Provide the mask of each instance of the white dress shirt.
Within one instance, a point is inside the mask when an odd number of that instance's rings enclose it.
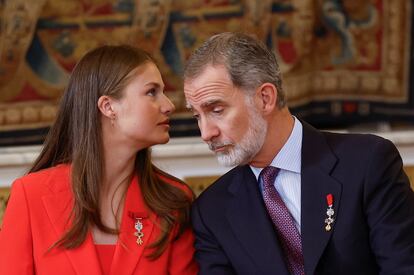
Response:
[[[294,116],[294,127],[287,141],[272,161],[270,165],[281,169],[277,177],[276,177],[274,185],[292,216],[299,233],[301,232],[300,228],[301,222],[300,218],[301,216],[301,163],[302,137],[303,127],[300,121]],[[258,180],[260,173],[263,168],[259,168],[251,166],[250,167]],[[260,190],[262,190],[262,183],[260,179]]]

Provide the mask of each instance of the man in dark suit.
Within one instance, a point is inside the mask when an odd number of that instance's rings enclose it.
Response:
[[[276,57],[262,43],[247,35],[235,33],[223,33],[212,37],[196,50],[189,60],[184,75],[184,90],[188,106],[197,118],[203,139],[215,153],[220,163],[236,167],[220,178],[197,199],[193,206],[192,219],[196,237],[196,258],[200,265],[200,274],[379,274],[414,274],[414,195],[404,172],[398,151],[390,141],[371,135],[338,134],[321,132],[291,115],[287,107]]]

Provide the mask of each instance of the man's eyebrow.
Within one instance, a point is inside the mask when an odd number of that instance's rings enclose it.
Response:
[[[202,109],[206,109],[211,107],[212,106],[216,105],[222,102],[222,100],[218,99],[215,99],[208,101],[201,104],[200,106]],[[193,109],[191,105],[187,102],[186,104],[186,108],[190,111],[193,111]]]
[[[220,99],[214,99],[209,101],[208,101],[201,104],[201,108],[208,108],[212,106],[216,105],[222,102]]]

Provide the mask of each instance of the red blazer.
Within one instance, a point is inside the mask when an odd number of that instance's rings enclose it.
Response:
[[[4,216],[2,229],[0,233],[0,274],[14,275],[31,274],[82,274],[88,275],[101,274],[100,264],[97,256],[92,237],[91,231],[82,245],[75,249],[67,249],[55,248],[47,252],[51,245],[57,241],[68,227],[68,219],[73,203],[73,197],[70,186],[70,165],[58,165],[58,166],[27,175],[15,181],[12,187],[10,199]],[[193,258],[194,249],[193,244],[194,240],[193,233],[189,228],[178,240],[171,243],[157,260],[151,261],[144,256],[150,251],[144,247],[153,242],[159,234],[160,230],[154,223],[157,219],[156,215],[147,209],[144,203],[136,176],[128,188],[125,203],[119,236],[112,262],[110,274],[153,274],[175,274],[179,275],[192,274],[197,274],[198,267]],[[143,222],[144,244],[139,246],[136,242],[134,220],[128,216],[129,212],[138,213],[144,217]],[[170,180],[169,183],[189,192],[188,188],[181,184]]]

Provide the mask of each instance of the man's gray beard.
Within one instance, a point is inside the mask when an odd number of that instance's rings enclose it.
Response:
[[[253,104],[248,104],[249,114],[249,125],[248,129],[246,133],[243,137],[241,141],[235,144],[226,152],[220,152],[216,154],[219,163],[224,166],[230,166],[243,165],[249,163],[260,150],[264,143],[267,132],[267,125],[265,120],[261,116],[254,108]]]

